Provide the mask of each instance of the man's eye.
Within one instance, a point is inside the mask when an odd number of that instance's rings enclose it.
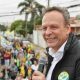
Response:
[[[50,26],[51,29],[57,29],[59,27],[55,26]]]
[[[46,30],[47,28],[46,27],[42,27],[42,30]]]

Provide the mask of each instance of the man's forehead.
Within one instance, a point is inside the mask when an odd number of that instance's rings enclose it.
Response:
[[[47,13],[43,16],[42,21],[43,22],[45,20],[50,20],[48,19],[53,20],[55,17],[55,19],[59,18],[57,19],[62,18],[63,19],[64,18],[62,14],[60,12],[56,11],[52,11]]]
[[[61,13],[54,11],[52,12],[46,13],[43,17],[42,21],[42,25],[47,24],[53,24],[62,23],[63,24],[65,20],[64,19],[63,15]],[[56,13],[57,13],[57,14],[56,15]]]

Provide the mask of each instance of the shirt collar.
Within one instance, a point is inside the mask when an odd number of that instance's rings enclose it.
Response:
[[[58,59],[58,60],[62,58],[63,57],[64,49],[65,46],[67,42],[66,40],[63,45],[59,48],[57,52],[56,52],[51,48],[49,48],[49,54],[53,57],[55,58],[53,59]]]

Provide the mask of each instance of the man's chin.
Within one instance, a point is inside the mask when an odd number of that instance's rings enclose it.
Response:
[[[50,43],[46,44],[49,46],[47,47],[55,47],[56,45],[57,44]]]
[[[53,47],[53,45],[52,44],[48,44],[48,47]]]

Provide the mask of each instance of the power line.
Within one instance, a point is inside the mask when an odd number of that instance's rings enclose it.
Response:
[[[59,4],[63,4],[67,5],[64,3],[69,3],[67,4],[72,3],[69,5],[64,7],[71,8],[75,7],[80,6],[80,1],[78,0],[77,1],[73,0],[71,1],[67,2],[69,1],[61,3],[57,3],[57,5]]]
[[[80,2],[79,4],[71,5],[66,8],[71,8],[75,7],[80,6]]]
[[[21,14],[17,13],[16,14],[4,15],[0,15],[0,17],[12,16],[19,15]]]
[[[1,14],[5,14],[16,13],[21,13],[19,12],[2,12],[4,13],[0,13]]]
[[[75,0],[72,0],[72,1],[60,2],[56,4],[63,4],[73,2],[75,2]]]

